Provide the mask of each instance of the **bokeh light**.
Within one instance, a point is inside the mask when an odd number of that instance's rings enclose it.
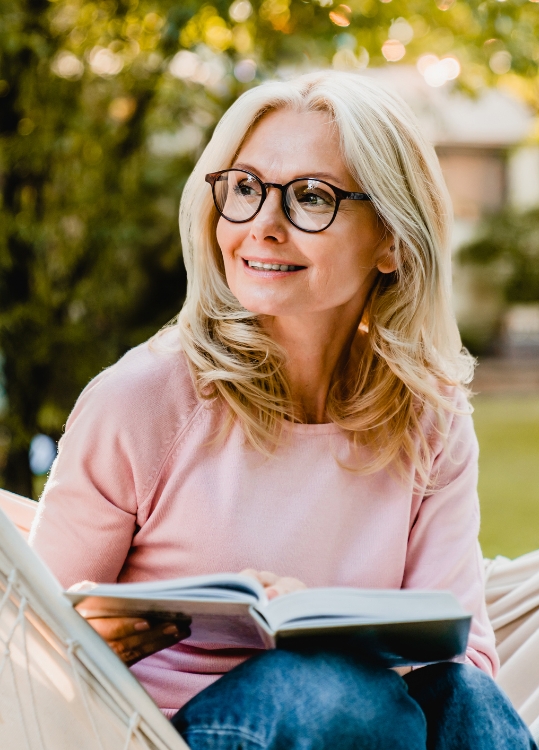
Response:
[[[382,47],[382,53],[385,58],[388,62],[396,62],[400,60],[404,57],[406,50],[404,44],[400,41],[396,39],[389,39],[385,41]]]
[[[208,47],[199,54],[186,50],[182,50],[175,55],[170,62],[168,68],[171,75],[176,78],[186,80],[203,85],[209,88],[217,86],[222,80],[227,73],[223,60],[222,55],[211,52]]]
[[[370,57],[368,52],[364,47],[360,47],[356,55],[353,50],[345,47],[337,51],[333,57],[332,62],[333,67],[338,70],[360,70],[365,68],[368,66]]]
[[[115,53],[109,49],[98,46],[94,46],[89,55],[89,63],[90,67],[95,74],[104,77],[117,75],[122,70],[124,63],[122,58],[119,54]]]
[[[432,54],[427,54],[420,57],[417,62],[417,68],[422,75],[424,75],[428,67],[434,64],[438,63],[439,59],[436,55]]]
[[[389,35],[390,39],[394,39],[399,41],[406,46],[413,38],[414,34],[413,28],[407,20],[403,18],[399,18],[392,23],[389,29]]]
[[[131,118],[135,111],[137,105],[135,97],[117,97],[111,101],[108,111],[112,119],[118,122],[125,122]]]
[[[77,56],[70,52],[64,50],[59,52],[57,56],[53,60],[51,66],[52,71],[58,76],[68,79],[79,79],[83,74],[84,70],[84,66],[82,62]]]
[[[419,58],[417,62],[417,67],[419,71],[423,76],[427,84],[432,87],[438,87],[442,86],[449,81],[455,79],[460,75],[461,69],[460,62],[454,56],[449,56],[439,59],[436,55],[428,54]]]
[[[253,11],[253,8],[249,0],[237,0],[233,2],[229,9],[229,15],[232,20],[238,23],[242,23],[246,21],[251,15]]]
[[[169,65],[169,71],[175,78],[182,79],[191,79],[195,77],[200,63],[199,57],[194,53],[187,50],[181,50],[173,57]]]
[[[336,25],[342,27],[346,27],[350,25],[351,21],[351,9],[349,6],[341,4],[334,10],[329,13],[329,17],[332,22]]]
[[[56,444],[49,436],[42,434],[37,434],[31,440],[29,452],[29,462],[32,473],[37,476],[44,475],[49,471],[56,456],[57,450]]]
[[[507,73],[511,69],[512,57],[508,51],[504,50],[501,50],[494,53],[489,60],[489,66],[494,73],[500,75]]]
[[[251,82],[255,78],[257,69],[257,65],[253,60],[249,59],[239,61],[234,68],[234,75],[238,81],[245,83]]]

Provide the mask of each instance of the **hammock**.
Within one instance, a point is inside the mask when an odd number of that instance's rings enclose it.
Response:
[[[8,750],[187,750],[187,746],[130,672],[97,634],[72,608],[55,578],[28,545],[4,512],[0,509],[0,748]],[[27,533],[33,509],[30,502],[1,491],[0,507],[11,509],[15,522],[22,531]]]
[[[125,666],[64,598],[58,582],[24,541],[38,504],[0,489],[0,651],[0,739],[0,747],[14,750],[187,750],[187,746]],[[529,727],[535,740],[539,740],[539,634],[539,555],[539,551],[512,560],[502,557],[485,561],[487,607],[495,632],[502,666],[497,680]]]
[[[533,738],[539,743],[539,549],[513,560],[500,556],[492,560],[485,560],[487,610],[495,632],[497,649],[502,664],[496,682],[507,694],[520,715],[529,727]]]

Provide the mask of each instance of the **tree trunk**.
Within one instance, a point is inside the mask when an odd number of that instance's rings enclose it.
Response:
[[[17,450],[10,450],[8,454],[6,466],[3,471],[5,489],[20,495],[31,498],[32,496],[32,475],[29,467],[28,452],[22,448]]]

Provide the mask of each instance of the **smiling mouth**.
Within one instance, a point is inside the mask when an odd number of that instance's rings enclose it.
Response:
[[[260,271],[271,271],[292,272],[302,270],[306,267],[302,266],[288,264],[266,263],[256,261],[244,260],[245,264],[250,268]]]

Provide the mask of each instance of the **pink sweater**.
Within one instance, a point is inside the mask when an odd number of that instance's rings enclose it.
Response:
[[[211,442],[223,416],[220,404],[197,399],[184,355],[157,351],[144,344],[127,353],[118,363],[101,373],[86,387],[70,415],[29,541],[65,587],[84,579],[102,582],[156,580],[221,571],[236,572],[248,567],[299,578],[309,586],[347,586],[373,588],[451,589],[474,618],[466,658],[489,674],[495,673],[498,665],[493,633],[485,611],[481,555],[478,543],[479,513],[476,489],[478,451],[471,416],[453,416],[446,445],[432,431],[433,471],[439,487],[435,492],[413,492],[413,473],[404,482],[386,471],[365,477],[340,467],[334,456],[347,459],[348,441],[334,424],[287,425],[285,442],[272,459],[266,459],[246,446],[240,428],[234,427],[224,443]],[[135,664],[131,669],[168,717],[197,693],[252,653],[222,650],[218,644],[193,643],[190,639]]]

